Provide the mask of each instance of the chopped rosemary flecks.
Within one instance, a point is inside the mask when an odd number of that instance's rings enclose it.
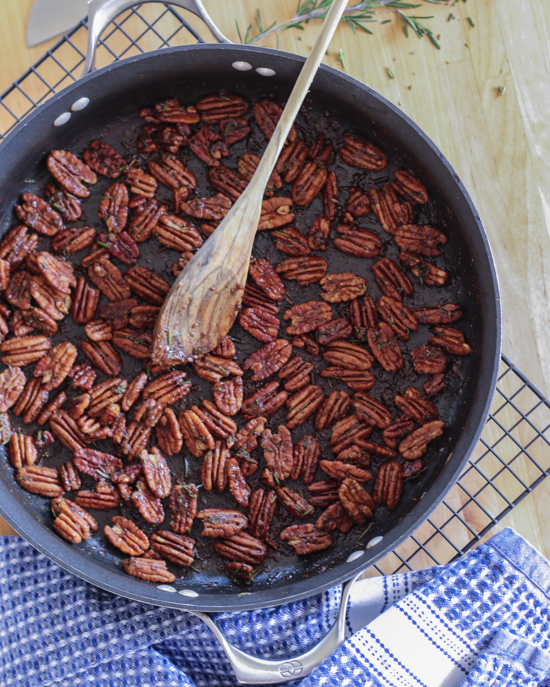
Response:
[[[345,71],[347,71],[347,64],[346,66],[343,50],[340,47],[338,55],[338,60],[342,65]]]
[[[388,73],[389,78],[394,79],[395,79],[395,76],[391,69],[388,67],[386,67],[387,75]]]
[[[504,95],[505,91],[506,91],[506,87],[500,86],[498,86],[498,89],[499,95]]]
[[[471,27],[475,27],[474,21],[473,21],[471,17],[468,16],[468,20],[471,26]]]

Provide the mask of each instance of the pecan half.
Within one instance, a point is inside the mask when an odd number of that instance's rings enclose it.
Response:
[[[335,390],[331,392],[317,412],[315,420],[315,428],[319,431],[329,428],[335,422],[341,419],[346,413],[350,406],[350,397],[348,393],[342,390]]]
[[[283,339],[278,339],[267,344],[253,353],[243,361],[243,368],[245,371],[250,369],[254,372],[250,380],[255,382],[262,381],[281,369],[288,361],[292,353],[292,345],[287,341]]]
[[[52,500],[51,509],[54,516],[53,527],[60,536],[72,543],[77,544],[87,539],[91,536],[91,532],[98,530],[98,525],[95,519],[86,511],[78,505],[62,497],[57,497]]]
[[[200,114],[202,121],[209,123],[217,123],[229,117],[241,117],[248,111],[249,105],[241,96],[231,94],[227,95],[216,95],[206,96],[197,102],[196,107]]]
[[[126,180],[132,194],[146,198],[152,199],[157,189],[158,183],[154,177],[137,168],[130,168],[127,173]]]
[[[242,178],[248,182],[250,182],[259,164],[260,160],[258,156],[251,153],[246,153],[238,160],[238,173]],[[282,187],[282,181],[276,169],[274,169],[268,180],[265,188],[264,195],[268,197],[273,196],[274,192]]]
[[[258,288],[252,281],[248,280],[244,289],[242,302],[244,306],[253,307],[260,307],[274,315],[278,314],[279,310],[279,305],[267,297],[264,291]]]
[[[41,276],[33,276],[30,285],[30,292],[32,296],[36,301],[41,309],[56,321],[62,320],[69,311],[71,304],[71,298],[66,294],[61,293],[55,289]]]
[[[194,218],[213,221],[218,221],[222,220],[231,208],[232,204],[231,200],[225,194],[219,193],[212,197],[197,197],[187,201],[183,201],[178,198],[178,205],[173,208],[177,212],[182,212]]]
[[[372,209],[375,215],[385,231],[390,234],[394,234],[400,226],[412,223],[414,215],[412,205],[407,201],[401,202],[391,185],[377,189],[372,187],[369,191],[369,197]]]
[[[250,488],[244,478],[240,468],[239,463],[236,458],[231,458],[227,464],[227,471],[229,487],[231,493],[236,502],[243,507],[247,507],[250,499]]]
[[[9,367],[0,374],[0,413],[4,413],[12,407],[17,401],[21,395],[25,387],[26,381],[25,375],[19,367],[10,368]]]
[[[377,329],[369,329],[367,335],[369,345],[374,356],[380,364],[385,370],[395,372],[403,367],[403,358],[401,350],[394,334],[394,330],[385,322],[380,322]]]
[[[32,379],[28,381],[16,402],[13,411],[16,416],[22,416],[23,424],[29,424],[36,421],[47,402],[48,396],[48,391],[43,388],[39,379]]]
[[[112,328],[110,324],[100,319],[96,320],[93,320],[85,325],[84,329],[88,337],[93,341],[111,340],[113,335]]]
[[[125,485],[133,484],[143,473],[142,465],[135,463],[125,466],[121,471],[116,471],[111,474],[111,480],[116,484],[127,484]]]
[[[356,465],[338,460],[321,460],[318,467],[331,478],[337,480],[343,480],[347,478],[352,478],[358,482],[366,482],[370,480],[372,476],[370,472]]]
[[[53,150],[48,157],[46,163],[49,171],[59,184],[62,187],[71,194],[80,198],[87,198],[90,194],[90,190],[84,183],[91,185],[97,183],[97,175],[91,170],[89,166],[81,161],[74,155],[68,151],[62,150]]]
[[[83,388],[87,390],[91,389],[97,374],[88,364],[79,364],[74,366],[68,374],[68,375],[73,381],[73,386]]]
[[[463,333],[458,329],[446,326],[439,326],[434,328],[435,335],[429,338],[430,343],[442,349],[446,352],[454,355],[463,356],[467,355],[471,352],[471,348],[465,341]],[[1,345],[0,350],[2,349]]]
[[[305,286],[318,282],[323,278],[326,273],[328,267],[328,263],[324,258],[315,256],[307,256],[303,257],[295,257],[287,259],[275,266],[275,271],[284,278],[290,280],[296,280],[300,285]]]
[[[137,305],[137,300],[130,298],[122,300],[115,301],[101,307],[99,311],[99,316],[104,320],[110,323],[114,330],[123,329],[128,326],[130,313]]]
[[[288,397],[287,391],[278,391],[280,385],[279,382],[271,381],[261,387],[254,393],[244,399],[241,412],[244,418],[248,420],[262,416],[268,417],[273,414],[283,406]]]
[[[420,374],[440,374],[446,372],[448,359],[444,351],[439,347],[424,344],[411,350],[410,355],[415,371]]]
[[[318,215],[315,219],[310,227],[308,234],[307,245],[310,250],[326,250],[328,245],[328,241],[330,234],[330,222],[328,218],[322,215]]]
[[[133,522],[127,518],[122,516],[115,516],[112,518],[113,526],[107,525],[104,528],[104,534],[111,543],[125,554],[133,556],[140,556],[149,549],[149,540],[146,534]]]
[[[64,342],[57,345],[49,351],[44,357],[40,359],[34,370],[34,377],[41,378],[41,382],[44,388],[49,391],[57,387],[62,383],[75,362],[77,355],[77,349],[71,342]]]
[[[142,305],[133,307],[130,311],[130,315],[127,322],[135,329],[144,330],[142,329],[152,330],[154,329],[160,310],[159,306]]]
[[[286,403],[289,410],[288,411],[286,424],[289,429],[293,429],[302,424],[316,411],[323,402],[325,396],[322,388],[315,385],[308,385],[298,391],[292,396],[287,399]]]
[[[276,127],[283,110],[278,104],[268,99],[264,99],[255,103],[253,110],[255,119],[258,125],[267,138],[270,139]],[[287,139],[287,145],[295,140],[297,136],[296,131],[293,125]]]
[[[11,265],[12,269],[19,267],[25,259],[27,255],[33,253],[38,243],[39,235],[34,233],[28,234],[28,228],[24,225],[17,225],[8,231],[3,239],[0,243],[0,259],[7,261]]]
[[[250,132],[250,126],[247,120],[241,117],[229,116],[218,121],[219,130],[225,142],[229,146],[236,142],[245,138]]]
[[[329,444],[333,453],[338,454],[347,447],[354,444],[359,440],[368,438],[375,429],[367,425],[354,414],[336,421],[333,427]]]
[[[263,342],[272,342],[277,338],[279,327],[279,320],[272,312],[261,306],[245,307],[239,314],[239,324],[254,337]]]
[[[164,122],[177,124],[179,126],[197,123],[200,119],[196,108],[193,106],[186,107],[180,104],[176,98],[171,98],[156,103],[153,109],[149,108],[145,108],[140,111],[140,116],[144,117],[146,121],[154,123]]]
[[[291,324],[286,328],[286,332],[290,335],[300,335],[315,330],[321,325],[333,319],[331,306],[327,303],[311,300],[294,306],[287,310],[283,315],[283,320],[290,320]]]
[[[149,582],[168,583],[173,583],[177,577],[167,569],[165,560],[158,560],[150,558],[139,557],[137,558],[132,557],[123,561],[123,566],[124,570],[127,574]]]
[[[336,175],[334,171],[330,171],[328,175],[327,180],[323,189],[323,208],[325,217],[329,220],[335,219],[337,213],[338,203],[338,187]]]
[[[202,420],[193,409],[187,409],[180,414],[178,418],[184,442],[189,451],[195,456],[200,458],[204,451],[215,448],[214,440],[210,432]]]
[[[151,535],[151,547],[155,553],[167,560],[177,564],[183,567],[188,567],[193,563],[194,555],[195,540],[188,536],[180,534],[176,534],[165,530],[159,530]]]
[[[353,527],[354,523],[340,502],[337,502],[328,507],[321,515],[316,522],[316,529],[328,532],[334,531],[336,529],[345,534]]]
[[[183,437],[179,423],[173,410],[167,407],[156,426],[156,431],[157,441],[161,450],[169,456],[171,456],[179,453],[183,445]]]
[[[442,435],[445,425],[444,421],[438,420],[425,424],[418,429],[413,431],[402,440],[399,445],[399,451],[406,460],[415,460],[421,457],[427,450],[428,443]]]
[[[302,477],[304,484],[309,485],[314,481],[315,475],[317,470],[320,453],[320,447],[316,438],[310,435],[303,435],[294,447],[291,479],[295,481]]]
[[[82,208],[80,199],[55,186],[52,182],[44,186],[44,193],[50,204],[62,217],[67,222],[74,222],[80,218],[82,214]]]
[[[373,499],[376,505],[382,505],[386,506],[388,510],[393,510],[397,505],[401,498],[403,486],[403,466],[395,460],[391,460],[381,464],[378,470],[373,487]]]
[[[414,420],[398,420],[387,427],[383,430],[382,435],[384,442],[390,449],[397,449],[397,440],[413,431],[416,426]]]
[[[72,264],[63,259],[57,258],[50,253],[43,251],[35,254],[37,266],[45,280],[49,283],[51,287],[59,292],[66,294],[70,294],[71,287],[76,286],[76,281]]]
[[[323,354],[323,358],[333,365],[343,368],[347,368],[354,371],[365,371],[370,369],[373,363],[373,359],[366,349],[358,344],[354,344],[344,340],[338,340],[327,343],[327,349]]]
[[[308,490],[313,494],[309,499],[310,503],[315,506],[325,507],[337,502],[339,499],[338,495],[339,483],[334,481],[328,481],[322,480],[308,485]]]
[[[170,289],[170,285],[163,279],[159,277],[152,271],[142,266],[134,266],[125,271],[124,277],[131,291],[139,297],[152,305],[159,306],[163,304],[166,295]]]
[[[364,524],[368,518],[372,518],[375,507],[375,503],[369,493],[353,478],[345,478],[339,489],[338,494],[341,503],[344,508],[353,521],[358,524]]]
[[[399,259],[401,263],[408,267],[413,274],[418,277],[421,283],[430,286],[442,285],[446,283],[449,275],[446,271],[411,254],[403,250],[399,255]]]
[[[236,435],[234,445],[237,450],[241,449],[250,452],[257,448],[258,438],[263,432],[267,418],[259,416],[252,419],[243,426]]]
[[[271,524],[275,513],[277,501],[277,496],[272,489],[267,494],[261,487],[251,494],[248,510],[248,518],[249,524],[248,528],[252,536],[257,538],[263,540],[268,536]]]
[[[89,246],[95,241],[96,231],[93,227],[80,227],[82,228],[71,227],[59,231],[52,240],[51,247],[54,252],[67,257]]]
[[[293,465],[293,453],[292,438],[287,428],[283,425],[278,425],[278,434],[273,434],[269,428],[263,431],[261,438],[261,444],[265,460],[268,468],[281,483],[290,476]]]
[[[149,332],[143,331],[137,331],[133,329],[114,330],[112,338],[112,343],[126,353],[137,359],[144,360],[150,358],[150,349],[152,341],[152,336]]]
[[[155,229],[155,236],[160,243],[179,252],[194,251],[203,244],[203,240],[200,234],[194,226],[184,220],[173,215],[164,214],[160,219],[158,224]]]
[[[169,512],[171,517],[170,524],[170,528],[175,532],[181,534],[187,533],[191,528],[197,512],[198,489],[196,485],[192,483],[177,483],[173,488],[169,501]]]
[[[389,258],[382,258],[374,263],[372,269],[375,280],[379,287],[386,296],[402,301],[404,296],[411,296],[414,291],[414,286],[404,271],[399,266],[396,262]]]
[[[438,419],[438,412],[436,407],[430,402],[426,398],[423,393],[414,387],[408,387],[402,396],[398,395],[395,398],[395,402],[398,407],[406,418],[412,418],[418,424],[422,425]]]
[[[143,400],[154,398],[160,406],[165,407],[173,404],[184,398],[190,391],[190,383],[185,381],[186,373],[181,370],[172,370],[161,375],[147,384],[143,391]]]
[[[0,346],[0,352],[3,353],[2,361],[5,365],[15,367],[22,367],[38,361],[51,349],[51,342],[49,338],[39,335],[29,336],[14,337],[1,343]]]
[[[429,257],[435,257],[441,255],[441,251],[437,245],[447,243],[447,237],[433,227],[426,225],[419,225],[407,224],[397,228],[394,232],[395,242],[402,250]]]
[[[83,156],[86,163],[91,169],[97,173],[112,179],[116,179],[126,170],[128,166],[122,155],[109,145],[103,142],[95,140],[91,142],[90,149],[84,151]]]
[[[387,157],[381,150],[369,142],[365,139],[350,132],[343,134],[344,145],[338,149],[338,155],[347,163],[352,166],[373,171],[379,171],[383,169],[387,166]]]
[[[4,291],[4,297],[8,303],[21,310],[29,310],[31,307],[31,281],[33,277],[26,271],[21,271],[14,274],[9,280]]]
[[[231,455],[228,447],[225,441],[216,440],[214,449],[205,452],[202,459],[200,473],[202,485],[206,491],[211,491],[215,487],[218,492],[222,492],[226,489],[228,481],[228,472],[227,468]]]
[[[225,377],[232,375],[239,376],[243,376],[243,371],[236,362],[210,354],[208,354],[194,363],[194,369],[198,376],[212,383],[216,383]]]
[[[274,197],[266,199],[262,202],[262,206],[260,220],[258,226],[258,231],[262,231],[268,229],[272,229],[287,225],[293,222],[296,215],[289,210],[293,202],[291,198],[281,197]]]
[[[241,194],[247,186],[247,182],[241,178],[225,165],[221,164],[216,167],[209,167],[207,175],[208,181],[216,190],[234,201],[238,199]]]
[[[130,265],[136,262],[140,255],[140,250],[132,237],[124,230],[117,234],[108,234],[110,235],[100,234],[98,243],[107,248],[110,254],[118,259],[125,264]]]
[[[445,387],[444,378],[444,374],[434,374],[423,384],[423,388],[428,398],[436,395],[442,391]]]
[[[213,544],[215,550],[223,557],[231,561],[236,561],[253,565],[259,565],[264,559],[267,554],[266,546],[259,540],[245,532],[239,532],[234,535]]]
[[[59,441],[66,447],[73,452],[78,449],[84,449],[86,440],[76,421],[64,410],[53,413],[50,419],[50,427],[52,432]]]
[[[87,448],[75,448],[73,461],[76,468],[82,473],[90,476],[98,480],[110,475],[116,470],[122,470],[123,464],[121,460],[110,454]]]
[[[399,300],[386,296],[382,296],[377,303],[377,308],[381,317],[394,331],[400,340],[407,341],[410,337],[410,330],[416,331],[418,328],[418,323],[411,311]]]
[[[275,170],[279,173],[286,183],[294,182],[299,173],[308,156],[308,148],[302,139],[295,139],[294,141],[287,143],[281,152],[275,166]]]
[[[311,553],[329,548],[333,542],[332,533],[319,530],[314,524],[308,523],[307,524],[293,525],[286,528],[280,533],[280,539],[287,542],[294,548],[297,555],[306,555]]]
[[[39,233],[48,236],[53,236],[64,227],[61,215],[57,212],[44,200],[30,193],[25,193],[21,195],[22,203],[15,206],[15,211],[20,221],[28,227],[33,229]]]
[[[122,362],[119,354],[108,341],[93,342],[91,341],[83,341],[81,344],[82,351],[91,363],[95,367],[106,375],[111,376],[119,374],[122,366]]]
[[[366,229],[358,227],[352,224],[340,224],[335,228],[342,238],[335,238],[333,242],[336,247],[343,252],[358,257],[374,258],[379,254],[382,248],[383,244],[378,235]]]
[[[452,323],[461,318],[462,312],[458,305],[450,303],[437,306],[417,308],[413,309],[412,313],[418,323],[427,324],[440,324],[444,325]]]
[[[196,180],[193,174],[183,164],[180,160],[170,153],[163,153],[160,160],[150,160],[148,164],[148,168],[151,175],[157,179],[160,183],[172,190],[184,188],[190,191],[196,187]]]
[[[290,514],[299,519],[304,519],[312,515],[314,511],[314,507],[299,493],[287,487],[281,487],[276,484],[275,489],[278,500]]]
[[[248,526],[248,520],[246,516],[238,511],[225,509],[213,508],[208,508],[197,513],[196,519],[202,521],[203,525],[202,536],[211,537],[221,537],[228,538],[233,536]]]
[[[366,295],[361,299],[355,299],[350,302],[349,307],[349,316],[350,322],[353,326],[356,337],[360,340],[366,340],[367,330],[375,328],[378,321],[378,314],[373,300],[370,296]]]
[[[322,325],[318,328],[319,336],[319,343],[323,345],[327,345],[333,341],[348,338],[352,333],[352,326],[345,318],[338,318]]]
[[[420,204],[424,204],[428,202],[429,197],[426,188],[416,177],[406,170],[395,170],[395,181],[393,182],[393,186],[397,191],[398,193],[412,202]]]
[[[228,439],[237,433],[237,424],[229,417],[220,412],[212,402],[207,399],[203,399],[201,409],[196,406],[191,406],[192,409],[205,425],[214,435],[224,439]]]
[[[368,195],[360,189],[356,187],[350,187],[348,199],[347,198],[344,214],[344,220],[346,223],[353,224],[353,220],[371,213],[371,207]]]
[[[165,206],[160,204],[156,199],[149,199],[142,205],[136,211],[129,225],[128,232],[133,239],[137,242],[143,242],[149,239],[152,235],[161,217],[165,214],[166,210]]]
[[[278,375],[280,379],[287,380],[284,385],[285,391],[296,391],[311,383],[311,378],[310,373],[313,369],[313,364],[298,356],[296,356],[286,363],[283,368],[279,371]]]
[[[295,203],[302,206],[309,205],[322,189],[326,182],[328,176],[328,172],[326,168],[318,165],[317,161],[310,161],[303,166],[294,182],[292,190],[292,198]]]
[[[95,418],[100,417],[103,413],[111,404],[119,402],[123,397],[129,384],[125,379],[119,378],[112,378],[94,386],[90,393],[90,405],[87,412],[90,417]]]
[[[258,259],[252,256],[250,260],[249,271],[249,276],[253,281],[271,300],[278,301],[284,297],[285,293],[285,287],[279,276],[268,261],[264,259]]]
[[[34,465],[38,458],[34,438],[20,433],[13,433],[9,442],[9,448],[10,460],[14,468],[19,468],[25,465]]]
[[[162,503],[158,497],[151,491],[145,481],[140,479],[136,484],[136,488],[132,493],[131,498],[133,505],[137,508],[144,519],[151,524],[159,524],[163,522],[164,518],[164,511]]]
[[[25,465],[17,469],[16,479],[20,486],[24,488],[28,492],[51,498],[62,496],[63,492],[63,488],[60,483],[57,468],[47,467],[35,465]]]
[[[71,313],[75,324],[83,325],[93,320],[100,298],[100,292],[89,285],[85,277],[79,277],[77,283]]]
[[[366,291],[368,284],[367,280],[361,276],[350,273],[342,273],[338,274],[330,273],[320,280],[320,285],[324,291],[321,295],[322,300],[332,303],[338,303],[354,299],[364,295]]]
[[[88,269],[88,277],[111,302],[129,299],[131,294],[130,288],[124,279],[119,269],[111,263],[109,259],[103,259],[91,265]]]

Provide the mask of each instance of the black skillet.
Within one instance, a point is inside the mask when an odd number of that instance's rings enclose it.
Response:
[[[331,549],[303,559],[282,555],[245,591],[236,587],[212,564],[177,581],[173,586],[151,584],[123,574],[118,556],[93,539],[77,547],[59,538],[52,530],[46,501],[26,493],[16,483],[4,449],[0,485],[0,514],[35,547],[70,572],[110,592],[147,603],[198,613],[218,633],[206,611],[235,611],[271,606],[296,600],[351,580],[398,546],[428,517],[458,478],[481,433],[496,384],[500,350],[500,303],[497,279],[488,241],[477,211],[457,174],[431,140],[400,110],[364,84],[330,67],[322,66],[316,75],[301,122],[304,127],[323,119],[364,134],[386,152],[392,161],[413,171],[428,188],[432,200],[425,221],[437,222],[450,239],[444,251],[453,266],[451,284],[437,296],[459,301],[466,311],[462,327],[473,353],[454,371],[442,414],[451,429],[431,446],[425,473],[406,484],[401,503],[395,511],[378,516],[369,534],[357,542],[357,536],[342,538]],[[172,95],[192,104],[203,96],[223,90],[241,95],[252,102],[263,96],[283,102],[289,94],[305,59],[271,49],[230,44],[214,25],[197,0],[173,0],[205,20],[219,44],[203,44],[166,49],[126,59],[92,73],[95,46],[105,26],[123,10],[140,3],[134,0],[92,0],[89,5],[89,47],[84,76],[34,111],[0,144],[0,236],[13,224],[12,209],[22,191],[41,189],[32,183],[45,180],[45,159],[50,149],[69,149],[79,154],[94,137],[114,143],[138,130],[140,109]],[[253,660],[228,646],[220,636],[239,679],[245,682],[275,682],[307,674],[342,641],[343,615],[322,645],[290,663]],[[348,256],[341,256],[340,268],[346,268]],[[310,218],[304,214],[304,227]]]

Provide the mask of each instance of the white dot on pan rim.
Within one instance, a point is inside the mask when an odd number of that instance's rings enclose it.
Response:
[[[191,598],[195,598],[199,596],[200,595],[196,592],[192,590],[188,589],[180,589],[182,590],[178,590],[178,594],[182,595],[183,596]]]
[[[358,559],[364,555],[365,551],[361,550],[357,550],[359,551],[352,552],[348,557],[345,562],[352,562]]]
[[[83,110],[89,104],[90,100],[89,98],[85,97],[81,97],[72,104],[71,109],[74,112]]]
[[[236,61],[232,63],[232,67],[235,69],[239,71],[248,71],[252,69],[253,68],[251,64],[245,61]]]
[[[274,69],[262,67],[259,67],[255,69],[257,73],[263,76],[268,77],[274,76],[276,73]]]
[[[71,117],[71,113],[69,112],[65,112],[61,114],[54,120],[53,125],[57,127],[63,125],[67,123]]]
[[[366,548],[371,548],[373,547],[382,541],[383,537],[384,536],[378,536],[376,537],[375,537],[369,541]]]
[[[161,591],[163,591],[173,593],[177,592],[177,590],[173,587],[169,585],[163,584],[159,584],[161,585],[157,585],[157,589]]]

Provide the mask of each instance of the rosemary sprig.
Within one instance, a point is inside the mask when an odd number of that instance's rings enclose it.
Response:
[[[420,2],[410,2],[406,0],[363,0],[345,10],[341,21],[349,25],[355,34],[358,28],[365,33],[373,34],[366,24],[378,23],[376,16],[379,10],[396,11],[404,18],[405,26],[405,31],[408,37],[408,25],[420,37],[427,35],[436,47],[440,47],[431,30],[421,24],[417,20],[432,17],[413,17],[403,14],[403,10],[408,10],[421,7],[424,2],[435,4],[447,3],[447,0],[420,0]],[[276,35],[278,48],[279,32],[291,29],[304,30],[306,25],[312,20],[323,20],[334,0],[297,0],[297,6],[294,16],[288,20],[279,22],[275,21],[270,26],[264,26],[260,10],[255,11],[254,22],[249,24],[243,38],[237,20],[236,27],[240,42],[246,44],[254,44],[272,34]],[[388,23],[386,19],[380,23]]]

